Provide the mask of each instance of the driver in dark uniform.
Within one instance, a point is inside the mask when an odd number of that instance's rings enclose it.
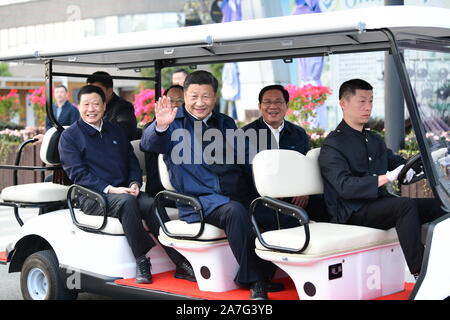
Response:
[[[343,119],[334,131],[329,134],[322,145],[319,160],[320,169],[324,180],[324,196],[328,212],[332,222],[370,227],[386,230],[395,227],[398,235],[399,241],[411,274],[417,279],[421,270],[424,248],[421,242],[421,225],[435,219],[444,214],[440,206],[440,202],[435,199],[414,199],[394,196],[386,191],[386,183],[396,181],[406,161],[387,148],[381,136],[364,128],[370,117],[373,98],[373,87],[365,81],[360,79],[354,79],[343,83],[339,90],[339,100],[343,113]],[[416,173],[411,169],[401,178],[407,183],[411,181]]]

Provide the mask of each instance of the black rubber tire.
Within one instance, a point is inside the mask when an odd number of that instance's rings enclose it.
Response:
[[[39,269],[46,278],[47,286],[47,293],[43,300],[73,300],[77,298],[78,292],[66,288],[59,274],[59,264],[56,256],[53,250],[42,250],[44,251],[39,251],[29,256],[25,261],[21,269],[20,282],[20,286],[23,298],[26,300],[34,300],[28,289],[27,280],[32,269]]]

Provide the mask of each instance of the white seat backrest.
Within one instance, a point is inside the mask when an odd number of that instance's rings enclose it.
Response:
[[[146,176],[145,153],[140,149],[140,140],[133,140],[132,142],[131,140],[132,147],[133,145],[134,152],[139,162],[140,167],[143,173],[143,176]]]
[[[43,141],[41,145],[40,152],[40,157],[43,162],[47,165],[52,166],[60,164],[60,159],[58,149],[59,140],[61,135],[54,126],[45,132],[44,136]],[[69,126],[64,126],[65,129]]]
[[[161,153],[158,157],[158,166],[160,178],[161,182],[163,186],[166,190],[175,191],[175,189],[172,185],[170,181],[170,177],[168,169],[163,159],[163,155]]]
[[[257,154],[253,161],[253,172],[255,184],[258,192],[261,196],[267,196],[275,198],[279,198],[319,194],[323,193],[323,185],[318,162],[318,158],[320,151],[320,147],[309,151],[306,156],[297,151],[276,149],[262,151]]]

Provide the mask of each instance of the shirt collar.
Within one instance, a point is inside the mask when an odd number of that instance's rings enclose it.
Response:
[[[365,135],[366,131],[370,129],[364,127],[362,131],[357,130],[353,128],[344,121],[346,120],[342,120],[341,122],[336,129],[338,132],[339,130],[346,131],[352,133]]]
[[[262,118],[263,122],[268,126],[270,130],[274,132],[278,132],[278,133],[282,131],[285,125],[285,121],[283,120],[282,124],[277,128],[276,129],[274,128],[269,124]]]
[[[83,122],[92,128],[94,128],[96,131],[101,132],[103,127],[104,122],[103,121],[102,119],[100,126],[98,127],[87,122],[81,119]]]
[[[205,118],[201,120],[202,121],[207,125],[207,122],[211,117],[213,113],[212,111],[210,114],[205,117]],[[197,119],[199,118],[195,116],[186,109],[185,109],[188,114],[193,118],[196,120],[201,121],[199,120],[201,119]]]

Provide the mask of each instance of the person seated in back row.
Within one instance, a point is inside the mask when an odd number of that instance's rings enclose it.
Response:
[[[158,168],[158,158],[159,154],[152,152],[145,152],[143,149],[145,156],[145,163],[147,174],[147,179],[145,191],[147,193],[152,197],[155,197],[158,192],[164,190],[160,178]],[[180,108],[184,103],[184,90],[182,86],[178,85],[172,85],[164,91],[163,97],[164,95],[170,99],[170,103],[172,108]],[[148,123],[144,127],[144,131],[154,120]]]
[[[270,85],[263,88],[260,92],[258,98],[261,117],[250,123],[242,128],[246,132],[249,130],[256,130],[257,144],[254,148],[259,152],[264,150],[259,150],[260,146],[264,145],[269,149],[284,149],[297,151],[305,155],[310,149],[309,138],[305,130],[301,127],[284,119],[288,109],[289,95],[288,91],[281,85]],[[309,196],[301,196],[284,199],[283,200],[299,207],[304,208],[311,220],[318,222],[327,222],[329,219],[324,200],[322,195],[313,195]],[[282,215],[278,218],[285,220],[285,226],[298,226],[298,221],[291,217]],[[259,197],[253,182],[253,177],[250,177],[254,198]],[[266,209],[266,219],[276,219],[275,215]],[[260,136],[267,137],[267,142],[261,145]],[[266,135],[259,135],[261,130],[266,130]],[[295,167],[291,170],[296,170]]]
[[[72,182],[104,195],[108,206],[108,216],[118,218],[123,226],[124,233],[136,261],[136,283],[151,283],[151,264],[146,255],[151,248],[156,245],[152,238],[143,227],[142,219],[144,219],[152,234],[156,234],[159,224],[154,215],[153,199],[144,192],[140,192],[142,181],[142,172],[132,146],[122,128],[103,120],[106,107],[106,96],[101,88],[91,85],[86,85],[78,92],[80,119],[65,130],[61,135],[58,148],[62,166]],[[171,248],[163,247],[176,266],[175,277],[195,281],[195,277],[192,268],[185,258]],[[80,197],[80,208],[84,213],[92,215],[102,215],[102,210],[97,201],[84,197]]]
[[[134,140],[138,138],[137,121],[134,111],[134,106],[129,102],[116,94],[113,89],[113,79],[109,73],[102,71],[97,71],[90,75],[86,80],[87,84],[98,86],[104,91],[106,99],[106,110],[104,114],[104,120],[108,121],[113,124],[116,124],[123,128],[129,141]]]

